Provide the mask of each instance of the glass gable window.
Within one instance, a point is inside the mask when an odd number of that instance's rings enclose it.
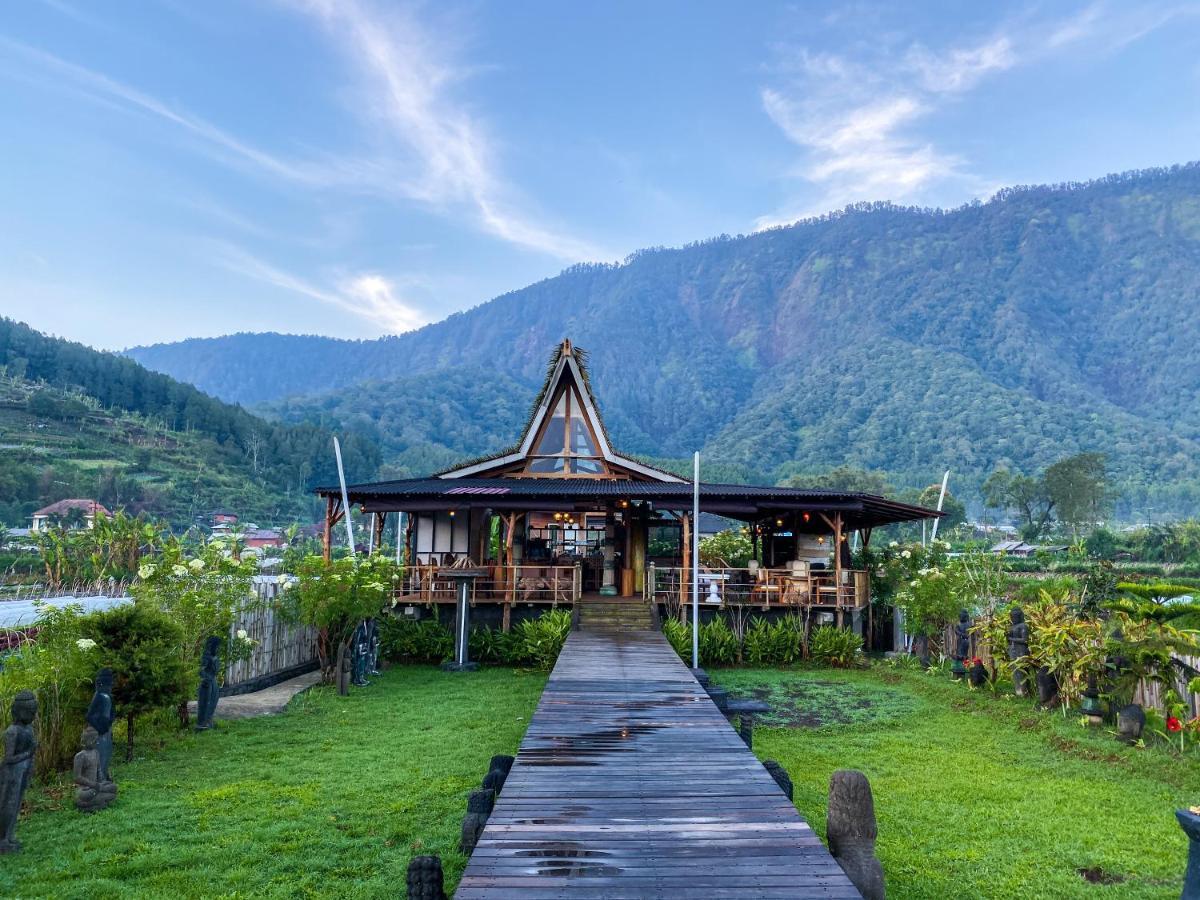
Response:
[[[562,475],[601,476],[607,474],[607,469],[599,453],[597,442],[587,418],[580,395],[573,385],[567,384],[562,387],[537,439],[525,469],[525,473],[546,476]]]

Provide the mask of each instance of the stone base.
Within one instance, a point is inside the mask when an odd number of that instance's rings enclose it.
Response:
[[[470,672],[477,671],[479,667],[479,663],[470,661],[462,664],[451,662],[446,662],[441,665],[441,670],[447,672]]]

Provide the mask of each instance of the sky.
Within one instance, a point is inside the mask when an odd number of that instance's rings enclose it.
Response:
[[[44,331],[106,349],[238,332],[273,331],[364,338],[410,330],[587,261],[619,262],[635,250],[759,230],[867,200],[946,208],[989,197],[1001,186],[1074,180],[1200,159],[1200,2],[882,3],[553,2],[405,3],[380,0],[7,0],[0,22],[0,312]]]

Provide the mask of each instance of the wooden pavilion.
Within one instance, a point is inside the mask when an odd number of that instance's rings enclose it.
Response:
[[[505,625],[515,604],[575,604],[584,593],[643,598],[671,608],[687,600],[691,577],[692,483],[613,449],[590,386],[583,352],[565,339],[553,354],[547,377],[519,442],[498,454],[464,463],[429,477],[348,485],[349,504],[372,516],[374,546],[379,547],[388,515],[399,513],[408,566],[402,599],[409,603],[451,603],[454,591],[445,569],[455,567],[485,568],[489,575],[474,582],[474,602],[502,604]],[[856,531],[863,547],[878,526],[939,516],[936,511],[858,492],[704,483],[700,487],[700,510],[742,522],[753,540],[757,561],[743,568],[707,567],[700,574],[706,603],[814,607],[841,623],[845,610],[858,611],[869,601],[869,573],[851,568],[851,537]],[[317,489],[327,501],[323,543],[328,557],[334,527],[345,513],[338,485]]]

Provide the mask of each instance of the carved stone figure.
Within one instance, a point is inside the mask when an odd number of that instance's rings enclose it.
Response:
[[[467,812],[462,824],[460,838],[460,851],[467,855],[472,853],[494,807],[496,795],[496,791],[486,787],[484,789],[472,791],[468,797]]]
[[[74,781],[77,786],[75,801],[76,808],[83,812],[92,812],[104,809],[115,799],[118,790],[114,782],[101,780],[99,754],[96,748],[99,735],[91,725],[84,727],[81,738],[81,749],[74,757],[73,773]]]
[[[1043,666],[1036,671],[1036,682],[1039,704],[1044,707],[1050,707],[1056,704],[1058,699],[1059,687],[1057,678],[1047,667]]]
[[[351,639],[352,653],[352,683],[356,686],[367,686],[369,683],[366,677],[368,669],[368,659],[369,647],[366,620],[358,624],[354,631]]]
[[[1200,815],[1195,812],[1193,807],[1193,810],[1180,809],[1176,811],[1177,820],[1189,839],[1188,861],[1185,876],[1181,900],[1195,900],[1200,897]]]
[[[1015,662],[1029,655],[1029,630],[1025,620],[1023,610],[1018,606],[1013,606],[1010,611],[1010,626],[1007,631],[1009,660]],[[1025,671],[1019,666],[1014,666],[1013,675],[1015,693],[1018,697],[1027,695],[1026,675]]]
[[[407,897],[411,900],[446,900],[443,869],[440,858],[435,855],[416,856],[410,860],[406,875]]]
[[[87,724],[96,730],[98,736],[97,745],[100,767],[99,773],[101,781],[111,781],[110,766],[113,749],[113,744],[111,730],[115,717],[112,695],[113,683],[113,673],[111,668],[103,668],[97,673],[95,681],[95,691],[85,717]]]
[[[794,800],[794,789],[792,781],[786,771],[778,761],[771,759],[763,761],[763,766],[773,778],[786,795],[789,800]]]
[[[1117,721],[1117,733],[1118,739],[1130,744],[1134,743],[1140,739],[1145,725],[1145,714],[1143,708],[1137,704],[1129,704],[1119,711]]]
[[[352,662],[350,649],[343,643],[338,649],[336,668],[336,674],[338,693],[342,696],[348,695],[352,676]]]
[[[31,726],[37,712],[37,701],[33,692],[24,689],[16,695],[11,708],[12,724],[4,731],[4,754],[0,772],[0,853],[20,852],[21,844],[16,840],[15,832],[23,797],[31,779],[34,753],[37,747],[37,741]]]
[[[856,770],[836,770],[831,777],[827,821],[827,834],[830,851],[851,881],[867,900],[883,900],[885,893],[884,877],[881,864],[875,854],[877,827],[869,781],[863,773]]]
[[[499,754],[492,756],[489,765],[489,771],[498,769],[504,772],[505,778],[509,774],[515,761],[514,756]]]
[[[368,619],[368,673],[372,675],[380,675],[381,673],[378,667],[380,646],[381,642],[379,634],[378,623],[375,618]]]
[[[964,609],[960,611],[958,622],[955,626],[955,652],[953,657],[952,674],[955,679],[960,679],[964,676],[966,671],[964,663],[970,652],[970,636],[969,631],[971,624],[968,611]]]
[[[213,719],[219,698],[219,689],[218,685],[221,638],[217,636],[210,636],[206,641],[200,665],[200,679],[197,698],[197,714],[196,731],[209,730],[213,725]]]
[[[912,646],[913,653],[917,656],[920,663],[924,668],[929,668],[931,664],[931,655],[929,647],[929,638],[925,635],[914,635]]]

